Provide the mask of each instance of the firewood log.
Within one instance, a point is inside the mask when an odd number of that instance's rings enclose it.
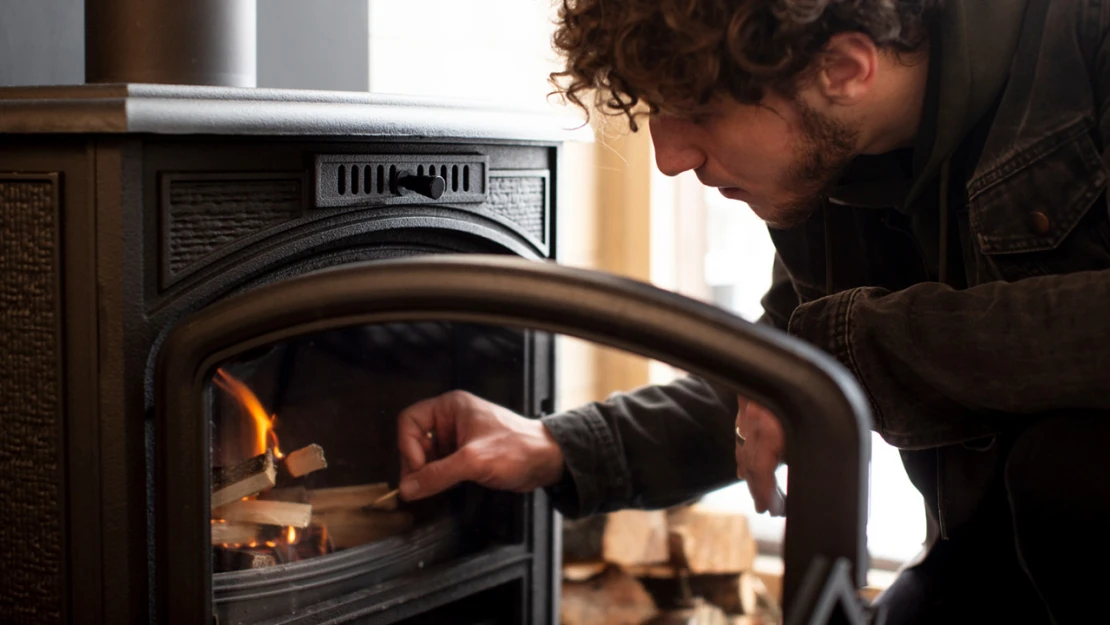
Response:
[[[258,495],[258,499],[270,501],[281,501],[295,503],[308,503],[308,490],[301,485],[286,487],[277,487],[263,492]]]
[[[352,509],[367,508],[379,510],[395,510],[398,506],[397,497],[388,495],[396,491],[390,491],[388,484],[383,482],[341,487],[310,489],[300,486],[275,488],[260,494],[258,499],[311,504],[314,511],[323,512]]]
[[[384,497],[391,492],[389,485],[383,482],[331,488],[311,489],[307,491],[307,502],[312,505],[314,512],[323,513],[341,510],[350,510],[370,507],[383,510],[395,510],[398,506],[397,497]]]
[[[669,558],[666,512],[659,510],[622,510],[591,519],[564,523],[564,557],[569,561],[604,561],[627,567],[667,562]]]
[[[261,529],[259,525],[251,523],[238,523],[220,522],[211,524],[211,545],[244,545],[258,539],[259,534]]]
[[[744,573],[752,569],[757,550],[754,538],[751,534],[746,516],[742,513],[715,509],[697,504],[669,511],[667,515],[671,561],[676,566],[687,569],[694,574]]]
[[[277,475],[272,450],[267,450],[264,454],[251,458],[244,462],[230,467],[216,467],[212,469],[211,508],[216,509],[237,500],[255,495],[274,486]]]
[[[695,601],[702,600],[719,608],[727,614],[752,614],[757,611],[758,603],[757,592],[751,581],[756,578],[751,574],[722,574],[690,575],[687,571],[671,569],[671,575],[663,575],[663,567],[656,567],[646,576],[643,569],[628,571],[639,579],[661,609],[673,610],[691,607]]]
[[[650,620],[643,625],[730,625],[731,620],[720,608],[710,603],[699,601],[692,607],[685,609],[665,612]]]
[[[327,464],[323,448],[316,444],[312,444],[289,453],[281,460],[281,472],[292,478],[298,478],[312,472],[326,468]]]
[[[261,525],[290,526],[297,528],[305,528],[310,524],[312,513],[312,505],[279,501],[255,500],[238,500],[213,511],[213,517],[236,523],[252,523]]]
[[[358,509],[335,509],[328,511],[314,511],[311,521],[312,525],[324,527],[331,542],[336,549],[344,549],[366,544],[405,533],[413,527],[414,519],[411,513],[400,511],[385,511]]]
[[[602,541],[602,552],[605,560],[623,566],[641,565],[667,561],[669,557],[666,513],[661,510],[623,510],[608,514],[608,520]]]
[[[562,571],[562,576],[564,580],[574,582],[580,582],[587,581],[596,577],[605,571],[609,565],[604,562],[568,562],[563,564]]]
[[[630,625],[642,623],[656,615],[658,611],[651,598],[639,582],[616,567],[611,567],[601,575],[586,582],[563,582],[560,609],[562,625]]]

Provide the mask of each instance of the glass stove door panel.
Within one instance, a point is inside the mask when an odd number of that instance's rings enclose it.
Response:
[[[397,418],[407,406],[452,390],[463,390],[527,415],[533,392],[548,385],[533,376],[548,369],[534,362],[534,341],[548,341],[547,335],[497,326],[431,321],[361,325],[312,333],[255,349],[219,364],[207,387],[211,469],[211,530],[214,609],[223,624],[257,623],[261,618],[293,617],[312,605],[496,545],[521,544],[525,532],[521,499],[468,486],[422,502],[408,503],[399,499],[400,460],[397,444]]]
[[[551,333],[564,334],[637,354],[716,381],[770,407],[784,422],[789,473],[784,586],[785,616],[812,609],[804,576],[853,575],[844,586],[861,585],[864,568],[869,416],[865,395],[837,363],[796,340],[687,298],[611,276],[516,258],[467,255],[373,262],[315,273],[258,289],[209,307],[177,327],[163,346],[156,374],[159,479],[156,524],[159,610],[169,625],[207,621],[217,614],[220,623],[324,622],[338,602],[365,611],[412,596],[396,586],[406,580],[474,580],[519,569],[522,576],[543,574],[543,546],[526,547],[530,509],[519,497],[466,485],[414,505],[398,501],[394,494],[401,465],[396,449],[396,419],[406,405],[459,388],[533,417],[550,396]],[[289,462],[297,456],[311,470],[294,476]],[[830,561],[847,567],[822,569]]]

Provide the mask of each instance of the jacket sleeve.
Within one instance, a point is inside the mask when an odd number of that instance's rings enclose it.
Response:
[[[698,377],[688,376],[666,385],[646,387],[542,419],[563,450],[565,461],[564,479],[556,486],[546,489],[555,506],[566,516],[573,519],[623,508],[667,508],[736,481],[733,428],[738,407],[735,393]],[[765,312],[758,321],[785,331],[792,311],[798,304],[798,297],[781,258],[776,254],[771,286],[762,300]]]
[[[1105,320],[1110,319],[1110,271],[1091,271],[1006,282],[993,282],[958,291],[939,283],[923,283],[895,292],[872,287],[857,288],[800,305],[790,319],[788,333],[824,348],[855,374],[871,398],[877,430],[893,445],[904,448],[923,448],[958,442],[994,433],[1004,416],[1068,409],[1110,409],[1110,393],[1105,393],[1105,372],[1110,363]]]
[[[737,409],[736,395],[695,376],[686,376],[669,384],[648,386],[542,419],[564,452],[565,466],[563,482],[547,490],[558,510],[568,517],[575,518],[626,508],[659,509],[674,506],[736,481],[733,426]]]

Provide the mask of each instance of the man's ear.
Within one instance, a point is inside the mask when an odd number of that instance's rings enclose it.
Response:
[[[874,41],[866,35],[854,31],[833,35],[816,61],[818,65],[815,80],[818,93],[832,105],[849,106],[858,102],[868,94],[874,85],[878,73],[880,52]]]

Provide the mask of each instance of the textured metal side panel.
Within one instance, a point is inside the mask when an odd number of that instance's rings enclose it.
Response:
[[[548,207],[548,176],[546,171],[536,172],[491,173],[486,203],[480,208],[515,224],[524,232],[531,236],[538,242],[547,243]]]
[[[64,525],[62,517],[63,479],[60,444],[62,405],[59,318],[58,184],[56,175],[0,175],[0,380],[0,476],[0,611],[0,623],[62,623],[64,579]]]
[[[161,264],[163,288],[219,257],[219,251],[245,238],[302,216],[304,207],[303,180],[296,174],[162,174],[163,243]]]

